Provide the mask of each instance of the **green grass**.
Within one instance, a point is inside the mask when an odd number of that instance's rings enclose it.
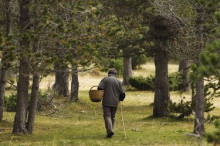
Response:
[[[127,136],[127,139],[124,139],[124,135],[120,111],[120,107],[118,110],[116,116],[115,136],[111,139],[105,139],[106,135],[102,113],[102,108],[101,103],[93,103],[89,100],[88,91],[80,91],[80,102],[68,104],[57,113],[50,116],[41,116],[42,113],[37,113],[34,132],[32,135],[15,135],[11,134],[13,123],[14,113],[4,112],[4,121],[0,125],[0,145],[49,145],[47,146],[54,145],[60,146],[65,145],[139,145],[198,145],[196,138],[186,136],[185,133],[190,133],[193,129],[193,121],[191,117],[183,120],[178,120],[170,118],[152,118],[152,108],[151,104],[153,100],[153,92],[149,92],[129,91],[125,100],[122,104]],[[206,131],[213,131],[213,124],[206,124]],[[178,93],[173,92],[171,96],[177,97]],[[207,145],[204,139],[205,146]]]
[[[120,107],[118,110],[116,115],[115,136],[111,139],[105,139],[106,134],[102,112],[102,108],[101,103],[92,103],[89,98],[88,91],[93,85],[97,85],[105,75],[105,73],[103,74],[96,76],[89,74],[80,74],[79,78],[80,84],[80,92],[79,96],[80,100],[78,103],[74,103],[68,104],[58,112],[50,116],[41,116],[49,112],[38,112],[36,116],[34,131],[33,135],[13,135],[12,130],[14,117],[14,113],[4,112],[4,121],[0,123],[0,146],[16,145],[27,146],[25,145],[38,146],[44,145],[49,146],[67,146],[78,145],[82,146],[87,145],[91,146],[96,145],[117,145],[121,146],[128,145],[136,146],[145,145],[165,145],[170,146],[183,145],[181,146],[190,145],[198,145],[196,138],[185,135],[193,131],[193,117],[190,117],[183,120],[177,120],[173,118],[152,118],[153,107],[152,105],[154,97],[154,92],[146,91],[127,91],[126,93],[127,97],[123,103],[123,113],[126,127],[127,139],[125,139],[123,129],[120,111]],[[154,65],[152,60],[138,70],[133,71],[134,76],[138,76],[140,75],[145,76],[154,75]],[[54,82],[54,77],[50,76],[42,80],[40,88],[45,90],[49,87],[51,87]],[[216,98],[213,102],[217,108],[211,113],[219,116],[220,108],[220,99]],[[180,92],[171,92],[171,100],[178,102],[180,99]],[[176,72],[178,69],[178,64],[173,63],[169,65],[169,73]],[[210,132],[214,130],[213,123],[209,124],[205,124],[206,132]],[[185,93],[181,96],[185,96],[188,101],[191,97],[190,93]],[[205,139],[203,139],[204,145],[208,145]],[[5,94],[10,95],[10,91]]]

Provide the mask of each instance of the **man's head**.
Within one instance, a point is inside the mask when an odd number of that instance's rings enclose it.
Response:
[[[117,70],[113,69],[110,69],[108,72],[108,76],[110,74],[117,75]]]

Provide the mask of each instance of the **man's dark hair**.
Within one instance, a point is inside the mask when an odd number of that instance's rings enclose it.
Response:
[[[114,69],[110,69],[108,72],[108,74],[113,74],[117,75],[117,70]]]

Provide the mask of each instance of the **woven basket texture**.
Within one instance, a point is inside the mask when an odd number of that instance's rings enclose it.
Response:
[[[98,102],[102,101],[102,99],[104,94],[104,90],[92,90],[93,87],[92,87],[89,92],[89,95],[92,102]]]

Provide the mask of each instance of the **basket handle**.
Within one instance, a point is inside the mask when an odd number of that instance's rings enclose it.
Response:
[[[91,92],[92,88],[97,87],[98,87],[96,84],[94,87],[93,85],[90,89]]]

